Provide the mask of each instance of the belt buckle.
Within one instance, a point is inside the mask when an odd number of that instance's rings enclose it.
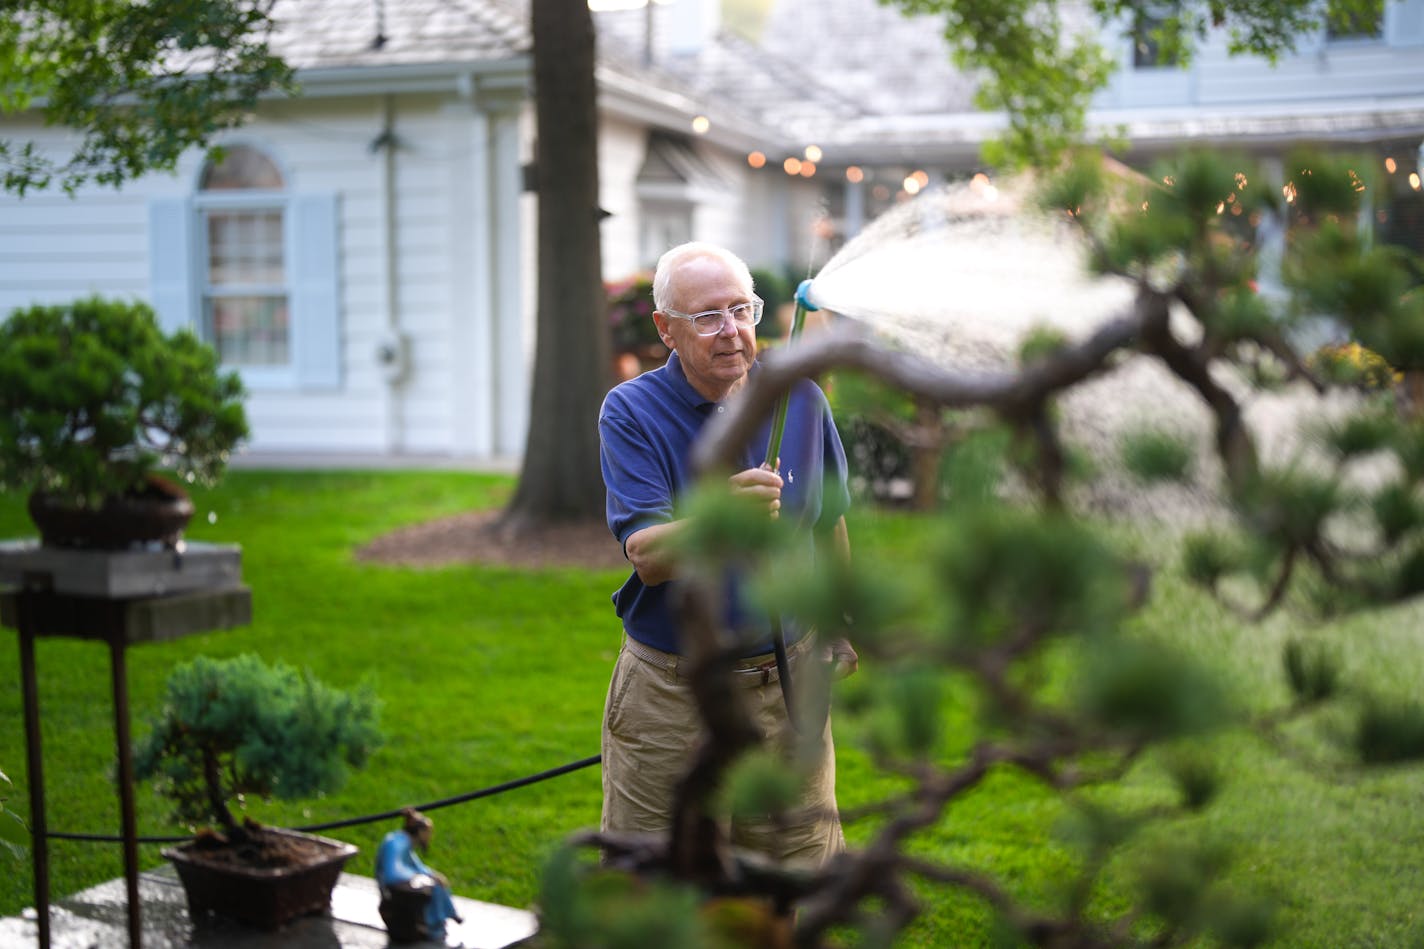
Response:
[[[760,674],[761,680],[761,685],[766,685],[770,683],[772,673],[777,671],[777,664],[775,658],[773,658],[751,667],[747,671],[753,674]]]

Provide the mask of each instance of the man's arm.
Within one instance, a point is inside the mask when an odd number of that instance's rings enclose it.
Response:
[[[676,538],[683,528],[685,520],[675,520],[642,528],[627,536],[624,547],[625,553],[643,583],[647,586],[656,586],[677,576]],[[779,516],[780,498],[783,481],[777,473],[762,466],[733,474],[729,480],[734,495],[753,499],[765,503],[771,517]],[[847,539],[845,548],[847,558],[849,550]],[[844,533],[843,519],[840,527]]]

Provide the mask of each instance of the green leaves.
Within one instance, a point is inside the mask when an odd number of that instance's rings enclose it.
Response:
[[[242,385],[236,373],[220,372],[216,353],[187,330],[165,336],[148,305],[89,297],[66,305],[38,306],[16,311],[0,326],[0,487],[23,492],[39,488],[62,496],[73,503],[97,506],[106,495],[119,495],[137,488],[147,473],[159,468],[173,469],[181,478],[212,483],[225,468],[230,452],[247,434]]]
[[[546,938],[553,949],[678,949],[703,949],[709,945],[699,914],[700,895],[691,887],[662,882],[645,883],[632,876],[582,865],[574,851],[567,847],[556,850],[544,866],[542,881],[541,941]]]
[[[1114,637],[1087,643],[1088,652],[1076,683],[1076,705],[1089,720],[1111,731],[1158,739],[1201,733],[1222,724],[1232,710],[1219,681],[1191,657],[1156,644]]]
[[[269,666],[250,653],[224,661],[200,657],[175,669],[167,681],[165,705],[135,750],[135,776],[141,780],[158,778],[159,788],[172,802],[176,819],[233,825],[226,803],[244,793],[295,799],[339,788],[351,768],[359,768],[381,742],[376,699],[364,690],[352,694],[338,691],[279,662]]]
[[[1127,432],[1123,437],[1121,451],[1124,464],[1128,471],[1143,481],[1185,481],[1190,475],[1191,468],[1195,460],[1195,449],[1187,441],[1170,433],[1156,430]]]
[[[0,161],[6,165],[2,186],[18,195],[56,185],[71,193],[87,181],[116,187],[151,170],[171,170],[184,150],[205,145],[216,132],[242,125],[263,94],[293,89],[291,70],[269,50],[267,38],[272,25],[267,0],[178,0],[166,3],[53,3],[46,0],[15,0],[0,21],[0,113],[14,113],[38,105],[46,123],[75,129],[80,139],[67,159],[38,153],[29,141],[0,141]]]
[[[986,504],[968,506],[963,513],[945,518],[943,531],[930,554],[930,575],[942,593],[946,615],[946,632],[964,643],[985,644],[1029,630],[1051,630],[1061,633],[1077,633],[1110,629],[1127,609],[1129,598],[1124,565],[1083,525],[1070,519]]]
[[[781,756],[767,749],[758,749],[741,757],[729,772],[721,795],[725,812],[738,819],[756,819],[788,811],[796,806],[801,792],[801,783],[794,769],[789,768]]]

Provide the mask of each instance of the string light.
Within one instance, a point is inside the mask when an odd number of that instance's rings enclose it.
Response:
[[[706,133],[710,127],[710,121],[705,115],[698,115],[692,119],[692,128],[695,133],[700,135]]]
[[[783,163],[783,169],[789,175],[799,175],[802,163],[801,160],[793,156],[786,158]]]
[[[858,166],[851,165],[845,170],[845,176],[848,181],[852,183],[861,183],[864,179],[864,171]]]
[[[820,162],[823,157],[822,149],[816,145],[807,145],[804,151],[804,156],[806,160],[814,164]]]
[[[1394,158],[1392,157],[1386,157],[1384,164],[1387,173],[1394,174],[1397,170],[1397,164]]]
[[[747,161],[750,167],[755,169],[759,169],[765,166],[767,161],[766,155],[760,151],[754,151],[747,155]]]

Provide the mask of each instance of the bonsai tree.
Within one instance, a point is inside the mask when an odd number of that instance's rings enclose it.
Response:
[[[147,304],[103,299],[95,296],[60,305],[38,305],[13,312],[0,327],[0,490],[43,492],[72,507],[100,508],[106,499],[139,493],[156,470],[171,470],[184,480],[211,482],[223,472],[231,451],[248,434],[241,382],[235,373],[220,371],[215,351],[186,330],[165,336]]]
[[[1261,946],[1279,923],[1273,900],[1228,875],[1230,850],[1195,832],[1235,766],[1220,739],[1247,731],[1282,749],[1292,728],[1311,728],[1340,765],[1399,766],[1424,762],[1424,705],[1361,680],[1328,649],[1293,629],[1280,650],[1280,689],[1257,705],[1244,698],[1214,660],[1138,626],[1157,568],[1074,503],[1076,480],[1103,476],[1070,464],[1059,398],[1133,357],[1159,362],[1207,408],[1209,449],[1138,439],[1123,461],[1139,478],[1171,477],[1212,453],[1222,516],[1176,542],[1158,533],[1151,541],[1175,554],[1180,575],[1249,620],[1279,612],[1322,617],[1416,599],[1424,589],[1424,421],[1405,393],[1373,387],[1327,415],[1313,400],[1297,421],[1314,455],[1271,455],[1245,417],[1251,381],[1290,377],[1302,400],[1328,387],[1289,341],[1294,326],[1328,314],[1388,367],[1381,379],[1424,369],[1424,295],[1414,286],[1412,258],[1372,242],[1358,215],[1368,163],[1348,156],[1292,155],[1283,189],[1250,162],[1192,152],[1142,178],[1120,176],[1090,153],[1043,180],[1037,199],[1066,227],[1081,228],[1093,270],[1132,282],[1132,298],[1079,339],[1026,338],[1016,366],[990,372],[959,370],[838,328],[776,352],[697,442],[693,462],[709,479],[683,509],[686,572],[676,609],[704,730],[674,796],[668,833],[584,832],[548,864],[541,945],[784,946],[892,945],[942,889],[982,904],[1000,944],[1052,947]],[[855,370],[928,406],[969,416],[944,469],[948,498],[902,561],[796,562],[775,522],[727,491],[725,474],[796,379]],[[822,712],[835,688],[839,720],[859,719],[867,758],[901,785],[856,809],[865,842],[815,869],[775,865],[733,846],[724,817],[774,815],[797,802],[797,770],[757,749],[758,724],[731,684],[738,637],[722,625],[720,578],[728,567],[756,577],[766,602],[831,637],[850,634],[875,679],[832,683],[829,668],[806,663],[796,693],[802,715]],[[1001,780],[1026,781],[1062,807],[1066,856],[1045,896],[970,846],[927,856],[922,835],[938,828],[972,836],[970,797]],[[1288,232],[1279,295],[1256,292],[1255,280],[1267,276],[1259,231],[1241,226],[1277,214]],[[1137,777],[1152,780],[1161,796],[1111,793]],[[923,207],[890,222],[918,234]],[[1015,474],[1035,493],[1006,489]]]
[[[238,824],[229,803],[244,795],[296,799],[339,788],[352,768],[361,767],[381,741],[376,701],[368,692],[342,693],[280,662],[268,666],[253,654],[222,660],[200,657],[175,669],[167,681],[165,704],[135,752],[135,775],[141,780],[156,779],[159,791],[171,801],[175,818],[181,822],[206,825],[230,842],[248,838],[252,824]]]

